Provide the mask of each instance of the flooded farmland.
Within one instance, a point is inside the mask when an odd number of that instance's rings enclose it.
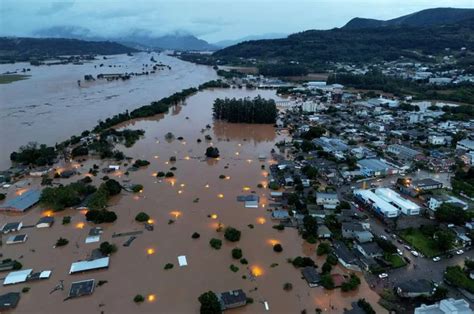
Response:
[[[32,268],[36,271],[49,269],[53,271],[51,278],[43,281],[4,287],[4,291],[19,291],[25,286],[32,287],[28,293],[23,293],[15,313],[199,313],[198,295],[209,290],[220,292],[242,288],[254,303],[227,313],[265,313],[263,302],[268,302],[270,313],[294,313],[305,309],[312,314],[317,307],[326,313],[340,313],[360,298],[366,298],[379,314],[386,311],[377,304],[379,296],[370,289],[364,279],[356,292],[343,293],[339,290],[328,291],[320,287],[311,289],[301,277],[300,271],[287,262],[288,258],[309,255],[321,266],[324,261],[316,258],[315,247],[304,242],[295,229],[275,230],[268,210],[269,189],[256,187],[260,183],[266,187],[266,170],[272,162],[270,153],[276,142],[289,137],[285,132],[279,133],[270,125],[256,125],[234,124],[213,121],[211,108],[214,98],[257,96],[276,98],[274,91],[229,89],[225,90],[208,90],[192,96],[183,104],[172,108],[168,114],[126,123],[121,127],[145,130],[145,136],[131,148],[120,147],[127,156],[150,161],[150,165],[127,175],[122,170],[110,176],[120,182],[142,184],[143,192],[134,194],[125,192],[112,199],[110,209],[117,213],[119,219],[115,223],[100,225],[105,229],[100,240],[116,244],[119,250],[112,255],[109,269],[69,275],[69,267],[72,262],[87,258],[98,243],[85,244],[84,240],[93,224],[86,222],[83,212],[71,210],[53,214],[57,222],[49,229],[23,229],[29,236],[27,243],[2,247],[3,258],[12,258],[21,261],[25,268]],[[70,283],[86,279],[108,281],[95,289],[93,295],[65,301]],[[34,225],[43,212],[40,208],[34,208],[22,216],[0,215],[1,222],[22,220],[25,225]],[[78,180],[96,163],[102,168],[110,164],[104,161],[90,160],[75,165],[82,174],[68,180],[54,179],[61,183]],[[231,226],[243,231],[240,241],[232,243],[225,240],[222,232],[215,231],[220,226]],[[260,196],[259,208],[246,208],[235,197],[253,192]],[[145,231],[143,225],[133,219],[141,211],[148,213],[154,224],[154,231]],[[211,144],[220,150],[219,160],[203,159],[205,150]],[[231,257],[231,249],[235,247],[241,248],[249,265],[243,265]],[[114,235],[133,231],[144,231],[127,247],[122,246],[130,237]],[[174,178],[161,179],[154,176],[158,171],[169,172],[173,166]],[[224,243],[220,250],[211,249],[209,242],[211,238],[221,239]],[[68,238],[69,243],[66,247],[52,248],[58,237]],[[177,256],[186,255],[188,266],[179,268]],[[132,301],[137,293],[146,297],[146,301],[138,305]],[[66,290],[49,293],[63,279]],[[271,248],[274,243],[281,243],[284,252],[277,253]],[[72,223],[61,225],[62,216],[72,216]],[[284,283],[292,283],[293,288],[290,292],[283,289]],[[163,270],[166,263],[174,263],[174,269]],[[240,268],[236,273],[228,268],[232,263]],[[201,235],[197,240],[190,237],[195,231]],[[174,139],[164,138],[167,132],[173,133]],[[103,173],[93,179],[99,185]],[[265,161],[259,161],[259,155],[265,155]],[[337,268],[335,272],[346,273],[343,269]],[[176,162],[170,162],[170,157],[176,157]],[[33,180],[32,186],[40,183]]]
[[[52,145],[96,125],[98,120],[106,118],[129,109],[133,109],[170,95],[185,88],[192,87],[216,78],[215,72],[211,67],[192,64],[169,56],[163,53],[138,53],[132,56],[122,55],[99,57],[95,60],[78,65],[74,64],[35,67],[27,63],[4,64],[0,65],[0,73],[13,72],[28,68],[32,70],[26,73],[32,76],[28,79],[7,84],[0,84],[0,131],[2,135],[0,142],[0,170],[10,167],[8,154],[31,141]],[[84,82],[84,76],[115,73],[141,73],[145,71],[151,72],[154,63],[150,61],[153,56],[157,63],[172,67],[159,69],[153,74],[132,77],[128,80],[108,81],[104,79],[91,82]],[[82,80],[79,87],[77,80]]]

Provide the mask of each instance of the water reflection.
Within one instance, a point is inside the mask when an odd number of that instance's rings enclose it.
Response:
[[[236,124],[228,123],[221,121],[214,121],[213,126],[213,130],[219,141],[226,141],[230,140],[235,141],[252,141],[255,145],[263,141],[267,142],[275,140],[276,136],[275,130],[272,125],[252,124]]]

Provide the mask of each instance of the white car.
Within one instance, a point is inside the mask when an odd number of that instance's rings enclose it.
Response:
[[[460,249],[461,250],[456,251],[457,256],[458,255],[462,255],[464,252],[464,251]]]
[[[403,256],[403,252],[399,249],[397,247],[397,253],[401,256]]]
[[[382,273],[378,275],[380,279],[383,279],[388,277],[388,274],[386,273]]]
[[[384,240],[388,240],[388,239],[385,235],[381,235],[380,238],[382,238]]]
[[[436,258],[435,256],[432,260],[434,261],[432,262],[437,262],[441,260],[442,259],[438,256]]]
[[[411,253],[413,256],[418,257],[419,255],[419,253],[417,251],[413,250],[412,249]]]

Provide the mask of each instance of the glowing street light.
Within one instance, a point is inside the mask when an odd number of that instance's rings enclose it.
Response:
[[[153,255],[155,253],[155,249],[151,248],[148,248],[147,251],[147,255]]]
[[[153,294],[149,294],[147,297],[148,302],[154,302],[156,300],[156,296]]]

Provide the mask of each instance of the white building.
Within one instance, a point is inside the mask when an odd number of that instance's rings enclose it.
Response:
[[[415,308],[414,314],[471,314],[474,312],[470,308],[468,302],[463,299],[456,300],[452,298],[442,300],[438,303],[431,305],[427,305],[423,304],[419,307]]]
[[[447,140],[445,136],[434,135],[430,135],[428,138],[428,142],[433,145],[443,145],[447,144]]]
[[[444,203],[456,205],[461,208],[465,210],[469,209],[468,208],[468,204],[460,199],[453,196],[445,195],[438,195],[437,196],[433,196],[429,199],[428,203],[428,207],[432,210],[435,211]]]
[[[396,192],[388,188],[377,188],[374,193],[400,210],[403,214],[408,215],[419,215],[420,211],[420,207],[413,202],[402,197]]]
[[[369,205],[376,211],[388,218],[396,218],[399,214],[399,209],[382,198],[370,190],[358,189],[360,190],[354,190],[354,194],[358,199],[362,201],[366,204]]]
[[[318,193],[320,192],[316,193],[316,204],[319,205],[323,206],[324,209],[335,209],[340,203],[337,193]]]

